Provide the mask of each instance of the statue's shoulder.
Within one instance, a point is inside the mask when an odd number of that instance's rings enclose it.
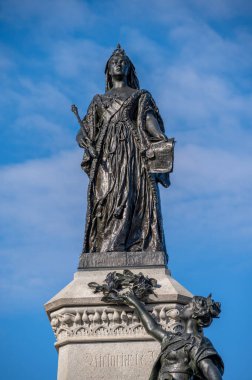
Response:
[[[140,95],[140,97],[146,100],[147,101],[155,104],[154,98],[153,97],[151,93],[149,93],[151,92],[145,89],[141,89],[140,91],[139,89]]]
[[[95,94],[97,95],[94,95],[90,103],[88,108],[88,112],[92,112],[91,113],[98,109],[102,108],[102,102],[103,104],[102,96],[104,95],[99,94]]]
[[[202,359],[202,356],[208,356],[217,354],[217,353],[212,343],[208,338],[203,336],[204,337],[193,337],[192,351],[191,355],[195,357],[197,360],[201,357]]]
[[[148,90],[144,89],[140,89],[140,91],[139,89],[140,95],[145,96],[151,96],[151,94]]]
[[[96,104],[100,102],[101,102],[101,100],[103,95],[101,94],[95,94],[93,97],[92,102],[91,100],[91,104]]]

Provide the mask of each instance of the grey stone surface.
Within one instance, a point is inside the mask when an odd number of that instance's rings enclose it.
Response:
[[[125,342],[78,344],[71,344],[61,347],[59,354],[58,380],[127,380],[131,379],[138,380],[147,380],[151,370],[153,363],[158,355],[160,348],[158,342],[131,342],[123,341]]]
[[[98,270],[88,270],[75,273],[73,281],[52,298],[45,306],[56,340],[55,345],[58,351],[59,358],[58,369],[58,380],[124,380],[147,379],[156,357],[160,349],[159,344],[146,333],[135,311],[130,307],[123,305],[106,304],[102,302],[100,294],[94,294],[88,286],[88,282],[95,281],[102,284],[109,270],[102,269]],[[149,311],[166,330],[173,331],[183,330],[183,323],[174,317],[178,315],[178,310],[191,299],[192,294],[170,276],[169,271],[163,267],[146,267],[141,269],[144,275],[156,278],[161,287],[156,289],[157,297],[151,296],[147,305]],[[132,268],[133,273],[139,273],[139,268]]]
[[[50,300],[46,303],[45,308],[48,313],[62,306],[85,305],[105,305],[101,300],[101,294],[94,294],[88,286],[88,283],[94,281],[102,284],[109,270],[101,270],[79,271],[75,273],[73,281],[71,282]],[[154,296],[149,297],[150,303],[165,302],[176,302],[184,304],[187,303],[192,296],[192,294],[175,280],[175,279],[171,277],[169,272],[165,267],[159,268],[141,268],[142,273],[158,280],[158,284],[162,286],[156,290],[157,298]],[[131,268],[133,273],[139,273],[139,268]],[[121,268],[122,271],[125,268]]]

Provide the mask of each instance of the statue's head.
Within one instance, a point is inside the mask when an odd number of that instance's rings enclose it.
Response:
[[[117,48],[113,52],[106,64],[105,70],[106,80],[106,91],[110,90],[113,86],[112,81],[112,76],[125,76],[127,79],[127,85],[132,88],[139,89],[139,82],[136,73],[134,65],[119,44],[118,44]]]
[[[197,320],[198,327],[208,327],[212,322],[213,318],[218,318],[221,311],[221,305],[219,302],[215,302],[210,295],[207,298],[199,296],[194,296],[188,304],[184,306],[180,313],[180,317],[185,320],[193,319]]]

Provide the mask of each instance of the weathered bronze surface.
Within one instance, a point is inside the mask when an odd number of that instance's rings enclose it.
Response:
[[[212,322],[213,318],[218,318],[221,310],[221,304],[212,300],[211,295],[207,298],[198,296],[194,296],[190,302],[182,308],[176,318],[183,321],[185,328],[183,332],[174,333],[163,329],[146,309],[144,303],[150,294],[155,294],[155,288],[159,287],[156,280],[143,275],[142,273],[134,274],[128,270],[124,270],[123,273],[113,272],[108,273],[104,284],[90,283],[89,285],[94,291],[103,293],[103,301],[108,302],[126,304],[134,307],[138,314],[143,325],[148,333],[161,343],[161,352],[156,361],[152,370],[149,380],[222,380],[222,376],[224,371],[224,365],[222,360],[210,341],[203,335],[203,328],[208,327]]]
[[[149,380],[222,380],[222,376],[224,371],[224,365],[222,360],[210,340],[203,335],[203,328],[209,326],[214,318],[218,317],[220,310],[220,303],[212,301],[211,296],[207,298],[198,296],[194,296],[191,302],[184,306],[179,314],[179,318],[183,320],[185,324],[185,331],[181,333],[173,333],[165,331],[155,320],[146,309],[143,303],[132,293],[124,295],[125,302],[135,308],[147,332],[161,343],[161,352],[154,365]]]
[[[132,267],[139,267],[146,266],[148,267],[153,266],[157,267],[166,265],[166,256],[163,252],[157,251],[155,252],[146,251],[142,252],[105,252],[101,255],[98,251],[91,254],[87,253],[83,253],[80,257],[79,263],[78,270],[82,270],[94,268],[109,268]]]
[[[154,294],[156,296],[154,289],[160,287],[157,283],[156,279],[145,276],[140,272],[139,274],[135,274],[127,269],[120,273],[115,271],[113,272],[109,272],[106,277],[103,284],[98,284],[95,282],[91,282],[87,285],[94,290],[94,293],[102,292],[103,294],[102,301],[107,302],[112,302],[121,303],[127,301],[127,297],[125,297],[128,293],[132,293],[137,299],[146,300],[150,294]]]
[[[165,136],[163,122],[158,109],[149,91],[139,89],[139,85],[134,66],[119,44],[106,64],[105,72],[106,78],[106,93],[101,95],[95,95],[83,120],[79,118],[77,107],[73,105],[72,110],[76,115],[81,126],[77,136],[77,140],[80,147],[85,149],[82,165],[83,170],[89,175],[88,200],[85,234],[83,253],[108,252],[166,252],[163,230],[158,186],[158,182],[167,188],[169,184],[169,174],[172,170],[173,160],[174,139],[169,139]],[[84,255],[81,259],[79,268],[83,268],[93,261]]]

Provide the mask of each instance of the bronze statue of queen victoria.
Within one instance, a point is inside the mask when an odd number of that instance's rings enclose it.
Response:
[[[134,65],[119,44],[106,64],[105,72],[106,78],[106,93],[101,95],[95,95],[83,120],[79,119],[81,126],[77,136],[77,141],[80,147],[85,149],[83,160],[81,166],[89,177],[88,202],[83,253],[99,252],[166,251],[163,230],[158,186],[160,182],[164,187],[169,187],[169,174],[172,170],[174,140],[165,136],[163,122],[158,109],[149,91],[139,89],[139,84]],[[73,106],[73,111],[78,116],[77,108]]]

